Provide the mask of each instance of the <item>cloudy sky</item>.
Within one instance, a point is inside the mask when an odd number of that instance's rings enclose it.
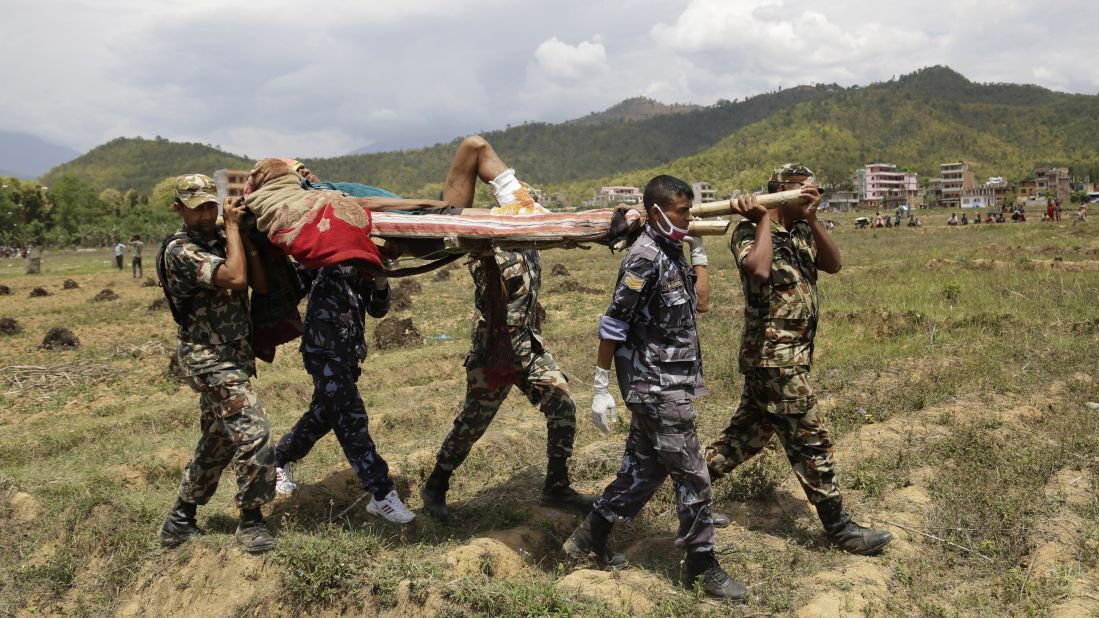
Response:
[[[588,0],[313,0],[309,2],[184,0],[0,0],[0,130],[23,132],[84,151],[117,136],[139,136],[208,143],[243,155],[337,156],[358,149],[382,150],[428,145],[462,135],[530,121],[559,121],[601,110],[625,98],[641,94],[665,102],[711,103],[805,83],[866,84],[942,63],[977,81],[1033,83],[1068,92],[1099,93],[1099,2],[980,0],[870,2],[862,0],[620,0],[611,3]]]

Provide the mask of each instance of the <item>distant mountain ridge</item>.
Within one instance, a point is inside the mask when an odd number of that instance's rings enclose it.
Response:
[[[675,172],[690,180],[707,180],[720,188],[758,186],[758,176],[781,160],[797,159],[817,168],[820,179],[839,183],[849,179],[855,167],[875,159],[916,168],[924,177],[936,174],[938,162],[963,159],[973,162],[979,173],[1028,174],[1034,166],[1050,163],[1099,168],[1096,146],[1089,141],[1099,128],[1099,96],[1060,93],[1032,85],[974,83],[948,67],[925,68],[889,81],[849,88],[832,85],[799,86],[735,101],[722,101],[710,106],[669,106],[641,98],[628,99],[602,112],[559,124],[531,123],[483,134],[527,182],[567,195],[571,201],[583,199],[599,184],[640,184],[655,170]],[[68,171],[83,176],[102,188],[150,190],[159,180],[182,171],[251,166],[252,160],[199,144],[177,144],[162,139],[118,138],[50,172],[46,180]],[[409,195],[437,196],[457,141],[425,148],[307,160],[311,167],[326,179],[366,182]]]
[[[24,133],[5,131],[0,131],[0,175],[17,177],[25,179],[36,179],[58,165],[77,157],[81,154],[72,148],[51,143],[36,136]]]
[[[152,139],[119,137],[95,148],[74,160],[56,167],[43,177],[42,181],[48,185],[64,174],[74,174],[92,182],[98,189],[114,188],[124,191],[131,188],[148,193],[164,178],[194,171],[210,173],[219,168],[250,168],[254,162],[247,158],[223,152],[211,146],[197,143],[176,143],[160,137]]]
[[[568,121],[564,124],[599,124],[609,122],[634,122],[659,116],[685,113],[700,110],[703,106],[692,104],[667,104],[645,97],[634,97],[622,101],[601,112],[593,112],[587,116]]]

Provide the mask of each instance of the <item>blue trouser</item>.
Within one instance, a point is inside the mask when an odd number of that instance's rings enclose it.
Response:
[[[290,462],[295,462],[305,457],[317,441],[330,431],[334,431],[347,459],[366,490],[381,500],[393,487],[386,461],[379,454],[369,432],[369,422],[364,403],[357,389],[355,375],[350,373],[338,373],[327,375],[313,375],[314,393],[308,410],[288,433],[283,436],[276,447],[276,464],[281,467]]]

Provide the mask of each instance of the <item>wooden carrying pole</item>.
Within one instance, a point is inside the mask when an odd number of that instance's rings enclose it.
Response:
[[[800,188],[787,191],[769,194],[758,195],[758,203],[768,209],[778,208],[784,205],[803,203],[807,199],[802,197]],[[691,215],[697,218],[707,218],[728,215],[732,213],[732,206],[735,200],[725,200],[716,202],[705,203],[691,208]]]

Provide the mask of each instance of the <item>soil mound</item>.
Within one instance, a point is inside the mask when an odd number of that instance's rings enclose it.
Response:
[[[142,283],[142,287],[159,287],[158,282],[154,279],[148,276]]]
[[[0,334],[7,335],[14,335],[21,332],[22,328],[14,318],[9,317],[0,318]]]
[[[442,281],[449,280],[451,274],[451,270],[443,268],[436,271],[436,272],[433,278],[436,281]]]
[[[390,310],[401,311],[411,309],[413,304],[412,298],[409,289],[402,287],[391,288],[390,299]]]
[[[72,279],[66,279],[63,283],[63,289],[67,290],[74,289],[79,289],[80,287],[76,281]]]
[[[389,317],[380,321],[377,325],[374,332],[374,343],[380,349],[390,349],[422,344],[423,338],[414,326],[411,318],[400,319],[393,317]]]
[[[571,278],[567,278],[560,283],[557,290],[572,293],[597,293],[600,291],[585,286],[575,279]]]
[[[61,327],[54,327],[49,330],[42,342],[40,349],[53,350],[72,349],[80,346],[79,340],[72,331],[67,328]]]
[[[5,285],[0,285],[0,296],[9,295],[12,293],[10,287],[9,287]]]
[[[118,300],[119,296],[115,292],[109,288],[106,288],[99,292],[96,296],[92,298],[92,301],[97,302]]]
[[[43,297],[50,296],[50,293],[45,289],[41,287],[36,287],[32,289],[29,295],[31,297]]]
[[[407,290],[408,294],[411,295],[420,294],[422,291],[422,285],[419,281],[412,279],[404,279],[397,285],[397,289],[403,290]]]
[[[570,276],[570,272],[564,264],[557,263],[552,266],[551,271],[551,275],[555,276],[566,277]]]
[[[167,309],[167,301],[165,297],[155,299],[148,307],[147,310],[150,311],[159,311]]]

